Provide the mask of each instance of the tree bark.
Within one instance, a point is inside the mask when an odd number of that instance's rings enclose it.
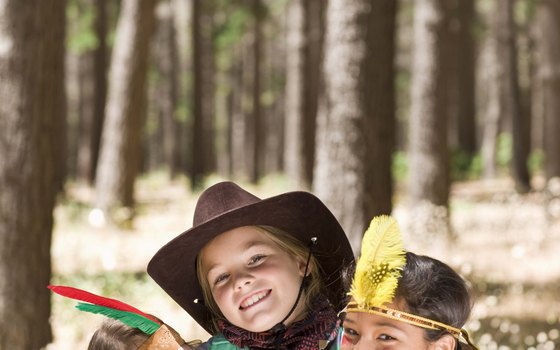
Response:
[[[411,105],[409,143],[410,162],[408,191],[413,204],[425,200],[437,206],[447,207],[449,194],[449,156],[446,131],[447,121],[446,105],[447,100],[445,76],[441,73],[445,72],[446,37],[447,23],[445,8],[440,0],[423,0],[415,3],[414,27],[415,31],[411,89]]]
[[[414,17],[414,42],[411,85],[411,101],[409,125],[409,158],[408,191],[411,219],[414,225],[406,230],[421,240],[421,245],[444,241],[450,236],[448,210],[450,178],[449,173],[449,157],[447,133],[448,112],[446,76],[446,65],[449,61],[449,48],[448,35],[449,15],[446,0],[423,0],[415,2]]]
[[[192,27],[193,81],[193,114],[192,137],[193,143],[191,147],[192,161],[190,172],[192,190],[202,187],[203,177],[215,169],[214,130],[214,60],[212,36],[212,2],[207,0],[192,0]]]
[[[319,80],[321,68],[321,61],[320,56],[322,51],[324,26],[322,12],[322,2],[317,0],[292,0],[288,6],[287,21],[287,47],[288,53],[286,57],[286,97],[285,101],[286,119],[285,125],[286,135],[284,164],[287,176],[292,180],[295,187],[300,188],[310,188],[313,178],[313,170],[315,154],[315,142],[317,107],[319,91]]]
[[[474,155],[477,150],[476,138],[475,103],[475,46],[473,22],[474,18],[474,0],[457,0],[449,2],[448,6],[453,6],[452,23],[449,28],[451,37],[450,42],[451,46],[449,72],[445,73],[449,75],[448,98],[450,137],[449,141],[450,145],[470,156]]]
[[[262,93],[261,88],[262,34],[262,22],[264,14],[264,6],[261,0],[252,0],[252,11],[254,23],[253,42],[252,48],[253,52],[253,64],[252,105],[251,130],[249,138],[252,142],[252,154],[251,182],[256,183],[261,178],[264,168],[263,164],[264,162],[266,138],[265,131],[263,124],[263,119],[261,102],[260,97]]]
[[[60,146],[65,138],[64,129],[60,130],[60,125],[65,123],[64,68],[65,2],[48,0],[22,2],[16,0],[3,2],[0,6],[0,35],[3,44],[0,56],[0,134],[0,217],[0,348],[33,350],[45,347],[53,339],[49,322],[50,310],[50,294],[47,288],[51,277],[51,259],[50,254],[55,196],[61,182],[59,168]]]
[[[84,109],[80,108],[80,123],[77,165],[77,177],[82,180],[90,184],[94,184],[97,165],[98,161],[105,109],[105,105],[107,94],[107,72],[108,50],[107,43],[108,17],[106,0],[91,0],[95,9],[95,16],[94,29],[98,44],[96,48],[92,51],[85,53],[83,60],[87,67],[83,73],[83,82],[87,87]]]
[[[109,91],[106,112],[106,118],[103,130],[102,145],[96,180],[96,188],[97,196],[95,205],[105,213],[112,217],[112,210],[121,207],[134,208],[134,183],[139,169],[140,157],[142,128],[145,114],[147,62],[151,35],[153,31],[155,19],[154,12],[155,0],[138,1],[132,0],[124,0],[122,5],[116,33],[115,45],[111,61]]]
[[[513,9],[515,0],[499,0],[499,12],[504,14],[506,27],[504,29],[504,41],[505,49],[500,53],[505,56],[501,61],[505,64],[507,68],[505,85],[507,84],[502,91],[507,94],[505,95],[506,110],[510,113],[512,125],[512,139],[513,143],[512,162],[512,174],[514,179],[517,192],[522,193],[527,193],[530,189],[530,178],[527,165],[528,155],[529,157],[530,134],[529,123],[527,119],[527,115],[523,113],[521,105],[521,97],[518,74],[517,34],[516,27],[514,20]]]
[[[391,192],[390,160],[394,137],[394,96],[392,75],[393,67],[395,19],[396,9],[394,1],[350,1],[334,0],[329,2],[326,14],[326,28],[324,74],[325,84],[325,99],[320,108],[316,147],[317,155],[313,190],[335,214],[348,235],[355,252],[359,251],[362,235],[372,215],[380,214],[373,210],[390,211],[390,198],[384,197],[382,193]],[[387,192],[377,191],[384,185]],[[373,205],[376,201],[380,204],[376,209]]]
[[[497,140],[503,115],[504,105],[500,96],[500,82],[505,80],[505,72],[500,60],[499,51],[503,49],[500,44],[501,40],[500,30],[504,27],[505,23],[498,22],[499,17],[496,13],[498,10],[496,1],[491,9],[491,13],[487,13],[485,17],[489,27],[488,41],[486,45],[487,53],[487,62],[481,67],[487,73],[482,75],[483,84],[487,89],[486,104],[483,122],[483,136],[481,148],[483,168],[483,178],[488,179],[496,177],[497,173],[496,153],[497,147]]]
[[[156,50],[157,64],[161,76],[159,88],[162,98],[158,102],[160,119],[160,124],[163,130],[162,136],[164,165],[168,168],[171,178],[175,177],[179,172],[179,150],[178,150],[180,126],[176,114],[178,103],[178,86],[179,70],[178,52],[176,30],[174,24],[174,16],[170,1],[159,3],[158,12],[158,32],[156,44]]]
[[[555,1],[539,1],[537,9],[537,50],[539,59],[537,66],[537,77],[541,89],[544,118],[544,133],[545,175],[548,181],[554,178],[560,177],[560,158],[559,154],[560,146],[560,47],[560,4]]]

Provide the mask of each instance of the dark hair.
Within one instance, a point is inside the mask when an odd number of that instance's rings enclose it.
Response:
[[[99,329],[95,332],[90,341],[88,346],[88,350],[136,350],[150,337],[138,329],[129,326],[119,321],[112,319],[107,319],[102,324]]]
[[[403,304],[406,312],[461,329],[469,317],[472,306],[470,291],[464,279],[448,265],[436,259],[429,257],[406,252],[406,264],[401,272],[394,300],[398,304]],[[424,329],[425,339],[431,343],[448,333],[442,330],[436,330]],[[355,265],[343,270],[343,277],[347,291],[349,290],[354,275]],[[467,350],[472,349],[469,345],[458,342],[457,349]]]
[[[469,318],[472,306],[472,302],[468,286],[461,276],[446,264],[436,259],[407,252],[406,257],[407,262],[401,274],[395,296],[397,302],[402,301],[406,303],[407,312],[452,326],[456,328],[461,328]],[[435,341],[447,333],[446,331],[425,329],[426,339],[431,342]],[[467,345],[461,343],[459,349],[471,349]]]

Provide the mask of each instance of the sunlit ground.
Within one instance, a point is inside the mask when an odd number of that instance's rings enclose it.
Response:
[[[470,282],[477,297],[472,319],[467,326],[475,341],[483,349],[560,349],[560,222],[550,222],[543,213],[544,200],[540,192],[518,197],[508,180],[489,182],[464,183],[453,186],[451,205],[451,218],[454,231],[458,238],[454,243],[431,254],[456,268]],[[139,181],[137,188],[138,207],[135,219],[129,229],[105,227],[89,205],[92,195],[91,190],[82,186],[68,185],[67,196],[56,209],[56,224],[52,247],[54,275],[52,283],[70,285],[125,301],[147,312],[157,315],[178,330],[185,339],[205,339],[209,336],[189,318],[145,273],[146,264],[157,249],[181,232],[191,227],[194,207],[198,194],[191,194],[185,181],[168,182],[163,174],[155,174]],[[52,326],[55,340],[48,349],[86,349],[89,338],[104,317],[85,313],[74,309],[75,302],[58,296],[53,296]],[[289,190],[287,183],[283,178],[270,178],[258,187],[243,185],[252,192],[265,198]],[[404,206],[397,203],[394,214],[403,223],[410,219]],[[418,253],[426,253],[415,249],[414,237],[408,237],[407,246]]]

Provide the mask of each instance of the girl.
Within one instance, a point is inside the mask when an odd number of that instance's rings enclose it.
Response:
[[[465,281],[449,266],[433,258],[404,252],[396,221],[388,216],[375,218],[364,236],[362,244],[362,255],[359,259],[350,292],[352,299],[345,311],[343,327],[342,349],[391,349],[440,350],[477,349],[471,342],[466,331],[462,328],[470,315],[471,301]]]
[[[307,192],[290,192],[262,200],[231,182],[222,182],[211,187],[201,194],[194,213],[194,225],[159,250],[148,264],[148,274],[206,330],[215,336],[203,345],[207,349],[325,349],[336,336],[338,328],[337,313],[347,302],[341,277],[342,267],[353,262],[353,253],[345,234],[333,215],[319,199]]]

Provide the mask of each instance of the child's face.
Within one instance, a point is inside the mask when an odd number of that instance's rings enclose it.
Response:
[[[407,349],[414,350],[434,350],[453,349],[454,341],[451,336],[445,336],[439,340],[434,342],[429,342],[425,337],[425,329],[400,321],[377,315],[364,312],[348,312],[343,322],[344,333],[341,348],[341,350],[356,350],[360,349],[385,350],[403,350]],[[393,305],[389,305],[388,308],[398,309]]]
[[[284,318],[295,303],[305,269],[305,262],[287,253],[257,228],[252,226],[245,226],[228,231],[216,237],[203,248],[200,254],[202,274],[207,280],[214,299],[220,310],[228,321],[241,328],[254,332],[261,332],[269,330]],[[286,325],[297,319],[303,311],[302,302],[285,322]]]

